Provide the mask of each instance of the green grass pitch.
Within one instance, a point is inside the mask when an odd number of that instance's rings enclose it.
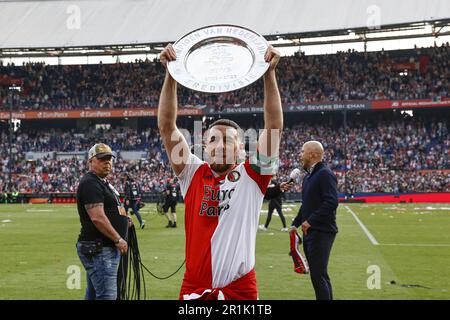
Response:
[[[450,293],[450,204],[340,204],[337,215],[339,232],[335,242],[330,260],[329,271],[332,281],[335,299],[381,299],[450,299]],[[75,245],[80,227],[75,205],[18,205],[0,205],[0,299],[83,299],[86,284],[84,271],[76,253]],[[288,255],[289,245],[288,233],[280,231],[281,225],[279,217],[273,216],[268,232],[258,231],[257,239],[256,270],[260,299],[280,299],[284,300],[315,299],[309,276],[294,273],[291,259]],[[137,230],[142,260],[149,269],[158,276],[165,276],[176,270],[184,260],[184,238],[183,205],[177,205],[178,229],[165,229],[166,221],[165,216],[157,215],[155,204],[148,204],[141,210],[147,226],[144,230]],[[146,273],[147,299],[177,299],[184,269],[168,280],[157,280]],[[296,214],[299,204],[284,203],[284,212],[289,223]],[[71,270],[81,267],[81,289],[70,287],[74,284]],[[264,224],[268,204],[264,204],[260,222]]]

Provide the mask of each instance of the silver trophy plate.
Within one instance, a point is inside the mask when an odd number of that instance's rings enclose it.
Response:
[[[168,63],[168,70],[174,79],[182,85],[193,90],[210,93],[217,93],[233,91],[244,87],[259,79],[267,70],[269,65],[263,58],[269,45],[262,36],[246,28],[230,25],[214,25],[195,30],[184,36],[173,44],[177,59]]]

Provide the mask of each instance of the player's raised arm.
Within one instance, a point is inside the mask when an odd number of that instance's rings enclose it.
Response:
[[[283,116],[280,93],[279,92],[276,77],[275,69],[280,59],[280,53],[271,46],[270,45],[265,55],[265,61],[271,63],[268,70],[263,77],[264,81],[264,129],[265,129],[259,138],[258,148],[260,155],[271,157],[278,155],[279,144],[283,127]]]
[[[177,83],[166,69],[166,74],[160,97],[158,109],[158,127],[161,136],[172,167],[176,175],[180,174],[188,160],[190,151],[188,144],[176,125],[177,109]],[[160,59],[162,64],[167,68],[167,64],[168,62],[176,59],[176,54],[174,48],[169,43],[161,54]]]

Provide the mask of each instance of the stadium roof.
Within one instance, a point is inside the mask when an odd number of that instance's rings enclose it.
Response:
[[[383,26],[400,26],[418,22],[450,20],[450,6],[447,0],[280,0],[169,0],[103,0],[61,1],[57,0],[37,1],[18,1],[0,0],[0,49],[23,48],[45,48],[90,47],[123,45],[160,44],[174,41],[191,30],[211,24],[234,24],[248,27],[262,34],[268,38],[292,34],[300,35],[328,31],[365,29],[369,30]]]

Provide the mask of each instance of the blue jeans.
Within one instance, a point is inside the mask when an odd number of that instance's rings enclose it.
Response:
[[[77,249],[78,255],[87,273],[87,287],[85,297],[86,300],[117,300],[117,280],[118,268],[120,260],[120,253],[118,249],[114,247],[103,247],[101,252],[95,255],[85,255],[80,252],[80,243],[77,243]]]

